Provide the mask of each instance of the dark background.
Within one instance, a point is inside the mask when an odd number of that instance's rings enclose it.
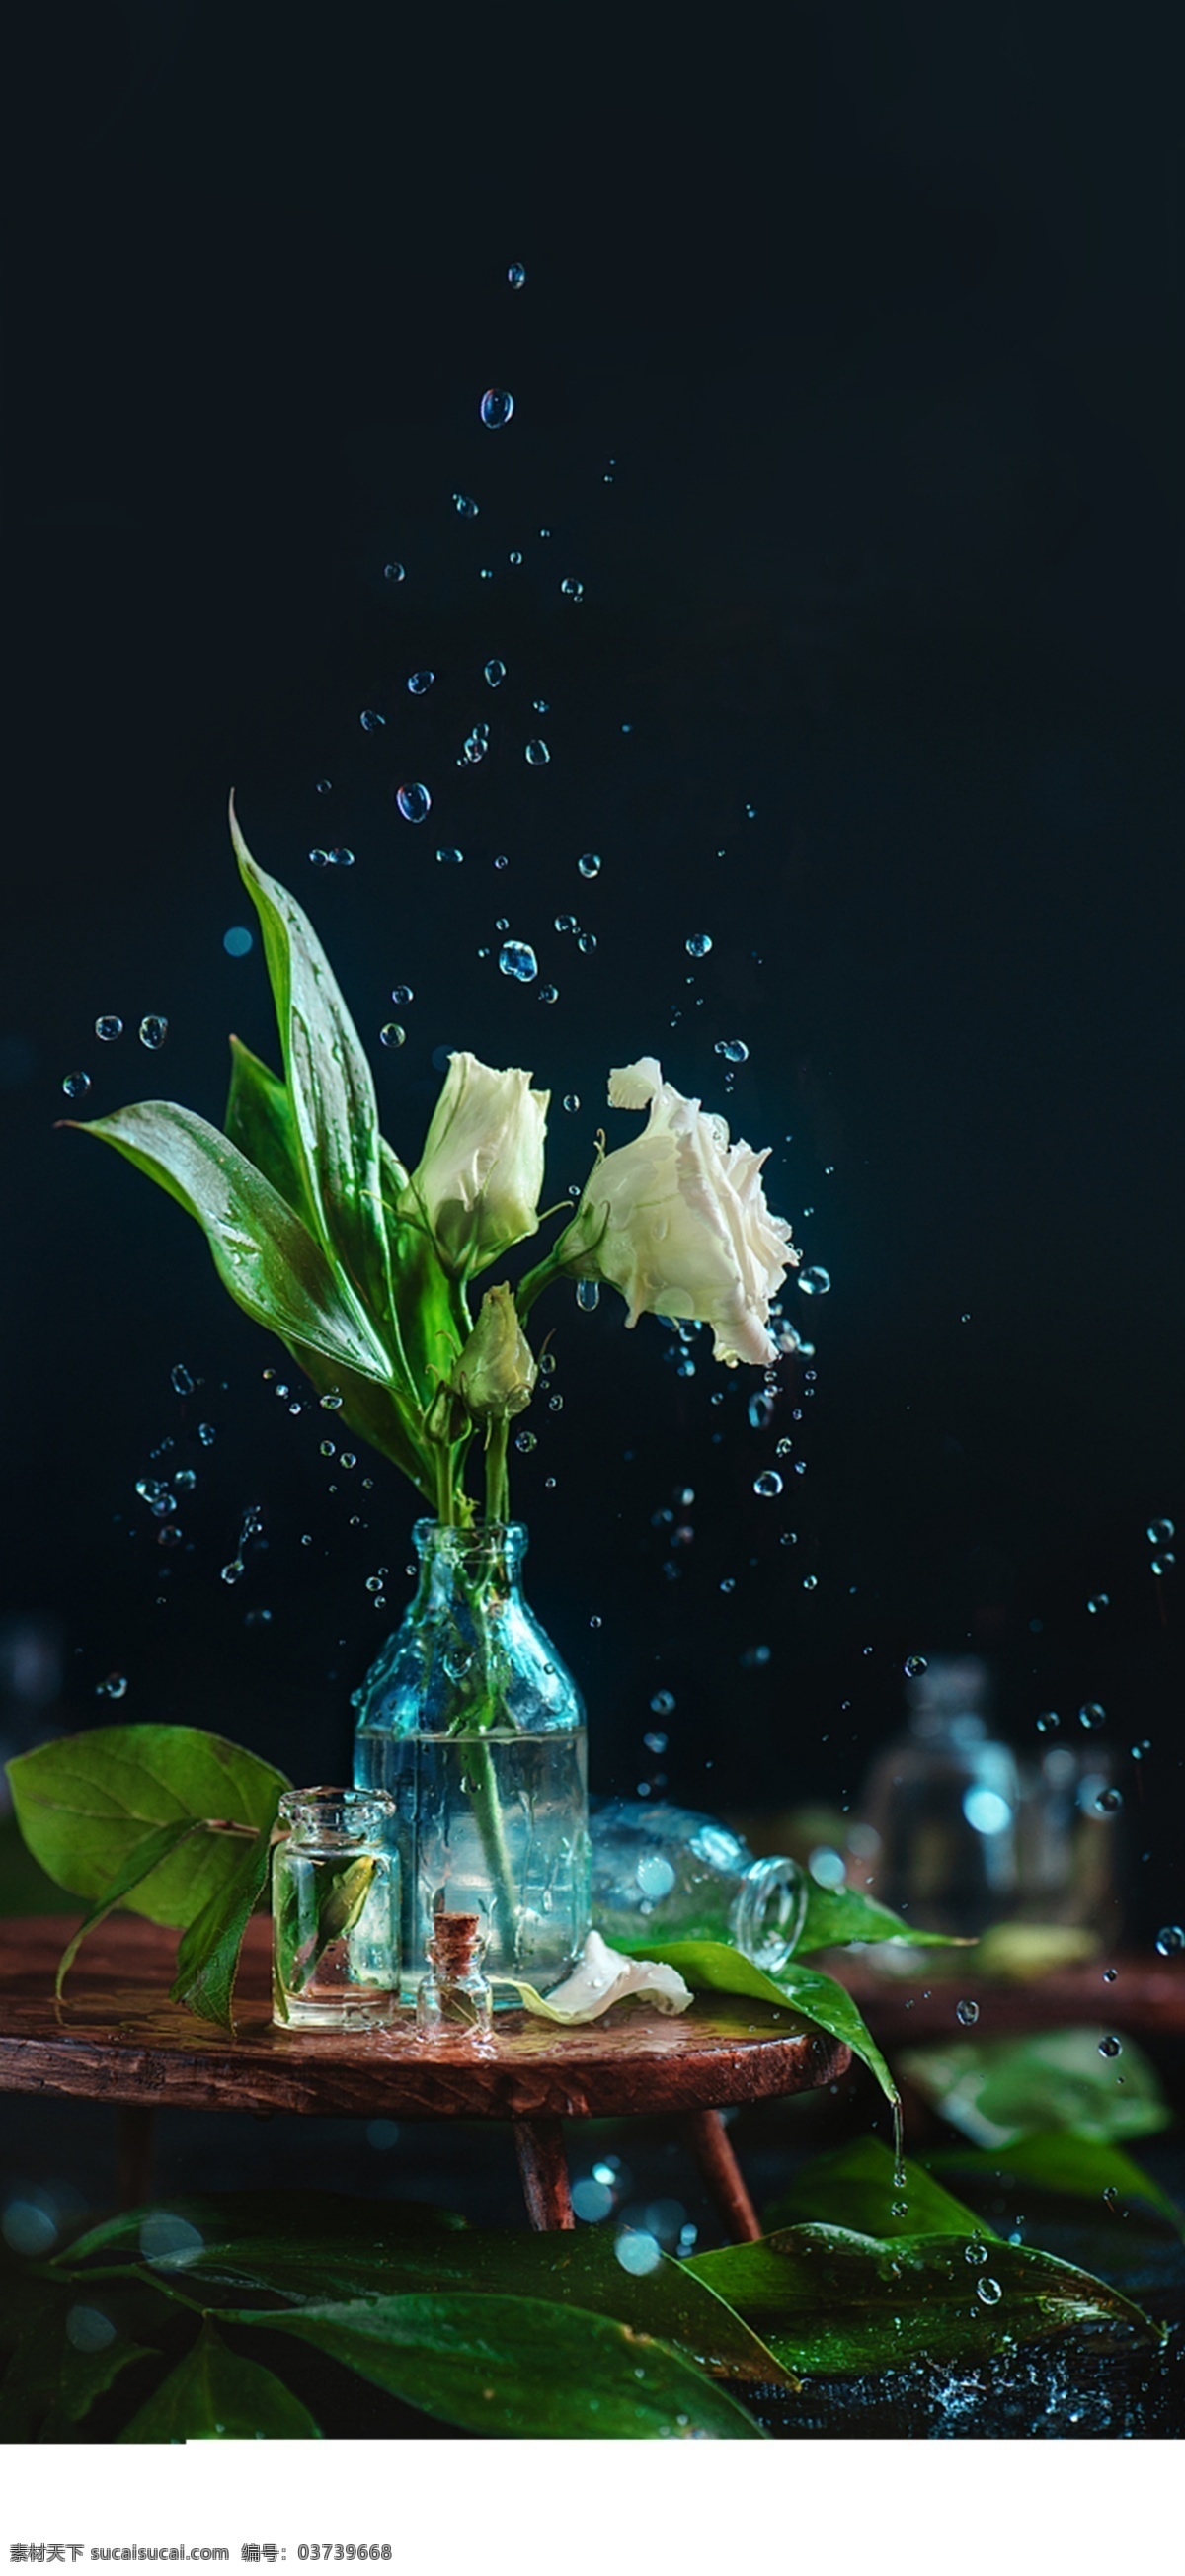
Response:
[[[537,1406],[514,1494],[533,1531],[530,1594],[587,1690],[599,1787],[653,1778],[651,1693],[674,1693],[664,1770],[674,1794],[739,1807],[849,1798],[901,1709],[903,1658],[971,1647],[991,1660],[1001,1729],[1030,1748],[1037,1710],[1100,1699],[1137,1828],[1144,1928],[1181,1907],[1180,1594],[1149,1571],[1148,1521],[1181,1516],[1179,611],[1180,73],[1168,13],[816,4],[744,13],[705,37],[682,11],[427,14],[102,0],[28,14],[7,55],[7,957],[0,997],[0,1096],[6,1139],[2,1408],[7,1500],[0,1615],[46,1620],[63,1648],[63,1698],[12,1725],[168,1717],[222,1728],[305,1778],[344,1769],[349,1697],[404,1595],[410,1496],[383,1462],[327,1465],[315,1403],[293,1417],[260,1372],[281,1355],[229,1303],[180,1211],[93,1143],[55,1130],[66,1073],[88,1071],[91,1114],[161,1091],[219,1119],[231,1027],[275,1058],[261,955],[227,956],[223,932],[250,922],[224,825],[231,783],[255,855],[309,906],[377,1066],[387,1132],[414,1159],[449,1045],[530,1067],[554,1091],[550,1191],[584,1178],[609,1066],[646,1051],[771,1155],[768,1193],[833,1288],[785,1304],[817,1356],[785,1365],[772,1427],[749,1427],[756,1373],[677,1375],[662,1326],[552,1300],[560,1415]],[[162,1552],[136,1478],[195,1467],[181,1546]],[[496,972],[501,914],[561,989],[555,1007]],[[787,1433],[806,1469],[771,1503],[751,1488]],[[264,1517],[240,1584],[220,1580],[249,1504]],[[433,787],[428,825],[402,823],[391,790],[409,776]],[[515,420],[496,435],[477,416],[487,383],[515,393]],[[455,766],[475,719],[491,724],[489,759]],[[550,924],[570,910],[598,941],[585,956]],[[136,1042],[144,1012],[168,1016],[160,1055]],[[311,869],[312,846],[348,846],[354,868]],[[727,1092],[719,1039],[749,1045]],[[389,1617],[364,1588],[388,1564]]]

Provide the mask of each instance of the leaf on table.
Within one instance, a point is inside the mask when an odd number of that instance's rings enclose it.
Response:
[[[208,2319],[190,2349],[117,2437],[120,2443],[158,2442],[179,2443],[202,2439],[302,2439],[320,2437],[320,2428],[307,2408],[271,2369],[231,2351]]]
[[[921,1930],[866,1894],[853,1888],[826,1889],[810,1882],[804,1925],[795,1944],[794,1955],[852,1943],[878,1943],[890,1940],[906,1941],[911,1947],[973,1947],[960,1937]]]
[[[202,1226],[222,1282],[243,1310],[297,1351],[308,1351],[386,1383],[392,1365],[345,1273],[336,1267],[302,1220],[240,1150],[208,1122],[175,1103],[148,1100],[89,1122],[62,1122],[110,1144],[168,1193]]]
[[[236,1875],[246,1835],[270,1827],[279,1793],[291,1784],[280,1771],[218,1735],[186,1726],[146,1724],[95,1728],[36,1747],[7,1765],[20,1830],[33,1855],[57,1884],[84,1898],[98,1899],[147,1834],[175,1823],[228,1823],[243,1831],[205,1831],[174,1851],[122,1900],[129,1909],[165,1925],[190,1925]]]
[[[793,2184],[765,2214],[765,2233],[802,2223],[831,2225],[880,2239],[962,2233],[974,2239],[993,2239],[994,2232],[917,2163],[904,2161],[899,2182],[893,2155],[879,2140],[866,2136],[817,2157],[795,2176]]]
[[[149,1832],[134,1846],[68,1942],[59,1960],[55,1981],[55,1994],[60,2000],[65,1979],[85,1937],[190,1836],[202,1830],[195,1821],[180,1819]]]
[[[792,2369],[806,2374],[843,2375],[896,2368],[919,2358],[940,2362],[972,2359],[1071,2328],[1087,2327],[1106,2339],[1160,2341],[1159,2329],[1111,2286],[1053,2256],[990,2239],[977,2221],[974,2235],[900,2237],[884,2240],[836,2226],[799,2224],[753,2243],[692,2257],[686,2267],[720,2291]]]
[[[252,1843],[240,1848],[241,1858],[224,1887],[211,1896],[199,1915],[186,1927],[179,1945],[171,1998],[201,2017],[233,2030],[232,2003],[234,1982],[247,1923],[268,1884],[271,1826],[260,1826]]]
[[[675,1968],[695,1993],[708,1991],[750,1996],[794,2011],[841,2040],[870,2068],[887,2099],[894,2104],[899,2098],[894,2080],[854,2001],[839,1982],[820,1971],[801,1966],[792,1958],[775,1978],[756,1966],[729,1944],[696,1940],[673,1943],[647,1942],[648,1955]]]
[[[605,2316],[532,2297],[450,2293],[319,2303],[295,2310],[236,2311],[237,2321],[296,2336],[430,2416],[495,2437],[616,2439],[679,2438],[763,2439],[759,2426],[734,2399],[670,2346]]]
[[[1005,2146],[986,2149],[955,2149],[932,2160],[941,2170],[990,2181],[1003,2177],[1029,2184],[1041,2192],[1096,2201],[1111,2193],[1146,2202],[1179,2234],[1185,2237],[1185,2214],[1169,2194],[1117,2144],[1065,2130],[1028,2133],[1011,2139]]]
[[[1119,2055],[1101,2053],[1100,2042],[1115,2035],[1100,2027],[1064,2028],[1019,2038],[956,2041],[913,2049],[901,2055],[901,2071],[933,2107],[977,2146],[1001,2147],[1034,2131],[1061,2129],[1101,2141],[1156,2132],[1171,2121],[1154,2068],[1135,2042],[1124,2036]]]

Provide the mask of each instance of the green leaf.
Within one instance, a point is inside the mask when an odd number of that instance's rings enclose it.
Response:
[[[761,1970],[731,1945],[700,1940],[671,1943],[648,1941],[644,1945],[630,1944],[631,1954],[666,1963],[676,1968],[694,1992],[710,1991],[746,1995],[791,2008],[845,2043],[869,2067],[890,2103],[899,2100],[894,2080],[855,2003],[840,1983],[820,1971],[801,1967],[792,1959],[776,1978]]]
[[[222,1737],[194,1728],[147,1724],[96,1728],[42,1745],[7,1765],[20,1830],[35,1858],[57,1884],[84,1898],[99,1898],[146,1835],[174,1823],[220,1821],[254,1832],[270,1828],[279,1791],[290,1785],[282,1773]],[[205,1831],[171,1854],[122,1899],[129,1909],[161,1924],[187,1926],[233,1879],[242,1857],[244,1833]]]
[[[865,2137],[813,2159],[766,2214],[766,2232],[810,2222],[836,2226],[880,2239],[960,2233],[979,2239],[993,2239],[994,2232],[919,2165],[907,2161],[901,2168],[904,2179],[898,2183],[893,2155],[878,2139]],[[905,2203],[903,2214],[897,2214],[897,2204]]]
[[[67,1944],[59,1961],[55,1982],[55,1994],[60,1999],[65,1979],[84,1938],[185,1840],[200,1829],[193,1821],[181,1819],[147,1834],[135,1845]]]
[[[893,1939],[906,1941],[912,1946],[971,1946],[958,1937],[917,1929],[887,1907],[858,1890],[846,1887],[833,1890],[820,1887],[811,1881],[803,1927],[794,1948],[796,1958],[810,1951],[856,1942],[877,1943]]]
[[[973,2239],[962,2235],[900,2237],[887,2241],[834,2226],[800,2224],[753,2243],[691,2258],[687,2267],[720,2291],[795,2371],[825,2375],[880,2371],[923,2357],[936,2362],[973,2359],[1073,2327],[1091,2326],[1112,2340],[1118,2335],[1160,2340],[1152,2322],[1110,2286],[1050,2255],[988,2239],[977,2221]]]
[[[65,2333],[68,2308],[56,2286],[49,2301],[21,2335],[0,2384],[0,2444],[70,2439],[70,2428],[83,2420],[93,2404],[133,2362],[152,2357],[150,2351],[118,2333],[100,2351],[78,2351]]]
[[[221,1891],[215,1893],[185,1930],[179,1945],[171,1999],[232,2031],[232,2000],[235,1977],[247,1922],[267,1886],[270,1861],[270,1826],[261,1828],[242,1854],[235,1872]]]
[[[533,2298],[447,2293],[324,2303],[293,2311],[237,2312],[237,2321],[297,2336],[423,2412],[463,2427],[503,2437],[629,2439],[675,2436],[762,2440],[759,2427],[740,2405],[668,2345],[601,2315]]]
[[[46,2443],[70,2438],[70,2428],[83,2421],[96,2401],[108,2391],[127,2368],[140,2361],[161,2359],[158,2351],[118,2335],[110,2344],[95,2352],[78,2351],[65,2339],[56,2395],[37,2438]]]
[[[160,2442],[177,2443],[198,2439],[302,2439],[319,2436],[320,2428],[305,2406],[270,2369],[230,2351],[208,2319],[190,2350],[118,2436],[120,2443]]]
[[[958,2041],[911,2050],[901,2057],[902,2073],[943,2116],[977,2146],[1000,2147],[1036,2130],[1064,2129],[1099,2141],[1156,2132],[1171,2121],[1153,2066],[1130,2037],[1122,2039],[1120,2056],[1100,2054],[1100,2041],[1109,2036],[1105,2029],[1074,2027],[1016,2039]]]
[[[464,2229],[465,2222],[457,2215],[425,2202],[371,2201],[339,2194],[282,2190],[181,2196],[166,2202],[167,2214],[184,2219],[201,2241],[200,2250],[186,2247],[182,2269],[200,2268],[212,2276],[270,2288],[271,2276],[258,2267],[278,2266],[281,2278],[287,2268],[296,2284],[303,2278],[323,2289],[338,2279],[330,2265],[384,2261],[389,2243],[407,2236],[417,2241]],[[46,2269],[72,2277],[102,2258],[105,2266],[128,2248],[128,2269],[142,2270],[139,2241],[146,2210],[124,2211],[92,2228],[53,2258]],[[149,2267],[154,2275],[171,2264],[157,2260]]]
[[[225,1133],[310,1229],[316,1231],[316,1214],[306,1190],[293,1109],[286,1083],[267,1068],[236,1036],[231,1037],[231,1076],[225,1119]]]
[[[317,1919],[312,1933],[301,1943],[297,1889],[290,1875],[284,1880],[282,1907],[275,1915],[275,1956],[279,1983],[286,1997],[303,1993],[332,1942],[345,1938],[358,1921],[373,1883],[377,1863],[371,1855],[343,1859],[335,1869],[327,1862],[320,1863],[316,1879]]]
[[[1177,2233],[1185,2237],[1185,2215],[1171,2196],[1128,2155],[1115,2144],[1063,2130],[1030,2133],[1011,2140],[1007,2145],[989,2149],[956,2149],[933,2160],[944,2170],[987,2180],[1007,2177],[1033,2186],[1041,2192],[1097,2201],[1108,2191],[1148,2203]]]
[[[385,1383],[392,1374],[390,1361],[352,1287],[295,1212],[239,1149],[206,1121],[174,1103],[148,1101],[79,1125],[79,1131],[107,1142],[167,1191],[202,1227],[224,1286],[245,1312],[303,1355],[305,1350]]]
[[[306,1194],[323,1245],[344,1265],[371,1312],[385,1317],[391,1309],[391,1285],[382,1189],[377,1103],[371,1068],[320,943],[296,899],[253,862],[231,802],[231,830],[240,873],[257,909],[281,1042],[296,1145]]]

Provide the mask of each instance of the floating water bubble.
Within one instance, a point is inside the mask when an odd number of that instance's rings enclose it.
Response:
[[[507,939],[500,949],[498,963],[501,972],[514,979],[524,982],[534,980],[538,971],[538,963],[535,951],[528,943]]]
[[[976,2001],[969,1999],[961,1999],[956,2004],[956,2019],[965,2026],[972,2026],[978,2021],[980,2008]]]
[[[573,1093],[564,1096],[562,1105],[565,1111],[571,1114],[577,1112],[580,1107],[580,1096]]]
[[[490,388],[483,395],[480,405],[480,416],[484,425],[493,429],[507,425],[512,417],[515,409],[513,397],[506,390]]]
[[[577,1281],[575,1291],[575,1297],[578,1307],[585,1312],[595,1311],[599,1303],[600,1289],[599,1283],[596,1279],[584,1278]]]
[[[567,577],[561,581],[560,588],[561,594],[574,600],[580,600],[583,595],[584,586],[581,581],[572,577]]]
[[[413,988],[406,984],[399,984],[391,990],[391,1000],[399,1006],[405,1006],[413,1000]]]
[[[588,1623],[591,1630],[599,1630],[602,1626],[603,1622],[600,1614],[591,1614]]]
[[[114,1015],[105,1015],[98,1018],[95,1023],[95,1034],[101,1041],[112,1042],[122,1035],[124,1025],[122,1019]]]
[[[589,879],[595,878],[600,873],[602,862],[599,855],[592,853],[584,853],[578,861],[578,870],[582,877]]]
[[[529,1454],[537,1445],[537,1438],[534,1433],[524,1430],[516,1435],[515,1442],[516,1449],[523,1454]]]
[[[395,582],[401,582],[405,577],[405,568],[401,562],[393,560],[384,565],[384,579]]]
[[[760,1432],[768,1429],[773,1417],[774,1405],[774,1396],[767,1390],[759,1390],[750,1397],[747,1406],[747,1417],[751,1428]]]
[[[194,1382],[190,1373],[183,1363],[176,1363],[171,1370],[171,1382],[177,1394],[188,1395],[194,1391]]]
[[[83,1070],[76,1070],[64,1077],[61,1086],[63,1093],[70,1099],[84,1098],[91,1088],[91,1076]]]
[[[492,658],[484,664],[484,676],[488,685],[496,688],[506,676],[506,666],[500,659]]]
[[[213,1444],[217,1436],[215,1427],[206,1421],[198,1425],[198,1437],[203,1446],[207,1447]]]
[[[740,1063],[748,1060],[749,1051],[747,1045],[738,1039],[716,1041],[715,1052],[729,1063]]]
[[[321,1455],[326,1458],[333,1458],[336,1453],[336,1445],[333,1441],[326,1439],[319,1444],[319,1450]]]
[[[507,273],[507,282],[513,290],[521,290],[527,280],[527,271],[521,262],[515,261],[508,266]]]
[[[346,847],[338,845],[330,849],[328,853],[329,863],[334,866],[345,867],[354,866],[355,858],[353,851]]]
[[[1094,1802],[1097,1813],[1112,1814],[1121,1810],[1123,1803],[1122,1792],[1116,1787],[1108,1787],[1099,1792]]]
[[[221,1567],[221,1578],[227,1585],[234,1585],[241,1579],[246,1570],[243,1560],[236,1556]]]
[[[1047,1710],[1039,1714],[1036,1720],[1036,1730],[1043,1733],[1052,1731],[1058,1728],[1060,1722],[1057,1712]]]
[[[1165,1925],[1156,1936],[1156,1949],[1159,1954],[1166,1957],[1177,1956],[1185,1951],[1185,1927],[1178,1925]]]
[[[321,778],[316,783],[316,792],[321,795],[326,795],[332,791],[332,782],[327,778]]]
[[[398,1048],[404,1044],[406,1035],[404,1028],[398,1022],[389,1022],[380,1029],[380,1041],[383,1046],[389,1048]]]
[[[992,2307],[1001,2300],[1003,2294],[1000,2283],[994,2277],[985,2274],[976,2282],[976,2294],[982,2304]]]
[[[112,1672],[96,1686],[96,1694],[115,1701],[121,1700],[126,1694],[128,1686],[127,1677],[120,1672]]]
[[[581,954],[592,954],[597,948],[597,939],[595,934],[587,932],[581,932],[577,938],[577,947]]]
[[[1079,1709],[1079,1722],[1085,1729],[1093,1730],[1102,1726],[1105,1721],[1105,1710],[1101,1703],[1086,1703]]]
[[[356,1454],[343,1450],[340,1457],[340,1467],[347,1472],[353,1470],[357,1463]]]
[[[1100,1592],[1088,1598],[1087,1609],[1092,1614],[1098,1614],[1109,1606],[1110,1596],[1105,1592]]]
[[[554,926],[557,932],[562,934],[576,931],[576,917],[568,913],[563,915],[555,917]]]
[[[435,681],[435,674],[432,670],[425,668],[413,672],[407,679],[406,686],[409,693],[419,696],[426,693]]]
[[[534,738],[525,745],[525,757],[529,765],[544,765],[550,761],[550,753],[546,742],[538,738]]]
[[[813,1590],[817,1587],[817,1577],[811,1574],[803,1578],[803,1588]]]
[[[687,953],[696,958],[702,958],[711,952],[713,945],[712,936],[704,931],[688,937],[685,943]]]
[[[903,1668],[906,1676],[912,1679],[919,1677],[927,1671],[927,1662],[925,1658],[919,1655],[911,1655],[905,1661]]]
[[[150,1050],[155,1051],[162,1047],[167,1036],[168,1022],[163,1016],[152,1014],[145,1016],[141,1021],[138,1034],[141,1042]]]
[[[1169,1519],[1157,1519],[1148,1524],[1146,1534],[1149,1541],[1155,1546],[1166,1545],[1172,1541],[1175,1535],[1175,1523]]]
[[[454,506],[458,514],[468,519],[475,518],[478,514],[478,504],[470,497],[456,491],[453,495]]]
[[[1176,1562],[1175,1552],[1169,1550],[1163,1550],[1150,1560],[1150,1569],[1155,1576],[1162,1576],[1175,1568]]]
[[[538,998],[541,1003],[548,1004],[553,1004],[558,1001],[559,995],[558,988],[553,984],[546,984],[540,987]]]
[[[964,2259],[969,2265],[978,2268],[989,2260],[987,2246],[978,2240],[971,2240],[964,2246]]]
[[[820,1266],[812,1266],[798,1274],[797,1284],[801,1292],[811,1296],[822,1295],[829,1292],[831,1285],[830,1273]]]
[[[329,855],[328,851],[320,847],[309,848],[308,855],[309,862],[314,866],[323,867],[329,864]]]
[[[334,1389],[325,1393],[319,1400],[321,1409],[335,1411],[341,1408],[343,1401],[341,1394]]]
[[[486,740],[480,734],[472,733],[466,738],[463,748],[465,761],[473,765],[484,758],[488,746]]]
[[[431,807],[431,796],[426,786],[420,782],[409,782],[400,786],[396,793],[395,801],[402,816],[411,823],[419,823],[426,819]]]
[[[378,710],[366,709],[360,713],[360,724],[365,731],[372,732],[382,729],[385,725],[385,718]]]
[[[776,1470],[766,1469],[753,1480],[753,1491],[759,1496],[765,1498],[775,1497],[783,1491],[783,1479]]]
[[[1116,2035],[1107,2035],[1098,2044],[1098,2053],[1111,2061],[1122,2053],[1122,2043]]]
[[[436,853],[437,863],[459,865],[463,863],[463,854],[459,848],[453,847],[438,847]]]

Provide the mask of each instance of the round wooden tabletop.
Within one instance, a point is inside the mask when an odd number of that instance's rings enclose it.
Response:
[[[517,2011],[497,2014],[492,2041],[418,2039],[409,2012],[390,2028],[359,2035],[294,2033],[275,2027],[270,2018],[270,1922],[261,1916],[249,1923],[236,1989],[234,2037],[168,2001],[178,1935],[130,1914],[115,1914],[87,1937],[57,2003],[53,1991],[57,1961],[78,1917],[38,1917],[0,1922],[0,2091],[45,2092],[138,2105],[413,2118],[581,2118],[702,2110],[819,2088],[848,2070],[849,2050],[792,2011],[741,1998],[699,1998],[684,2015],[666,2016],[633,2002],[615,2007],[599,2022],[568,2031]]]

